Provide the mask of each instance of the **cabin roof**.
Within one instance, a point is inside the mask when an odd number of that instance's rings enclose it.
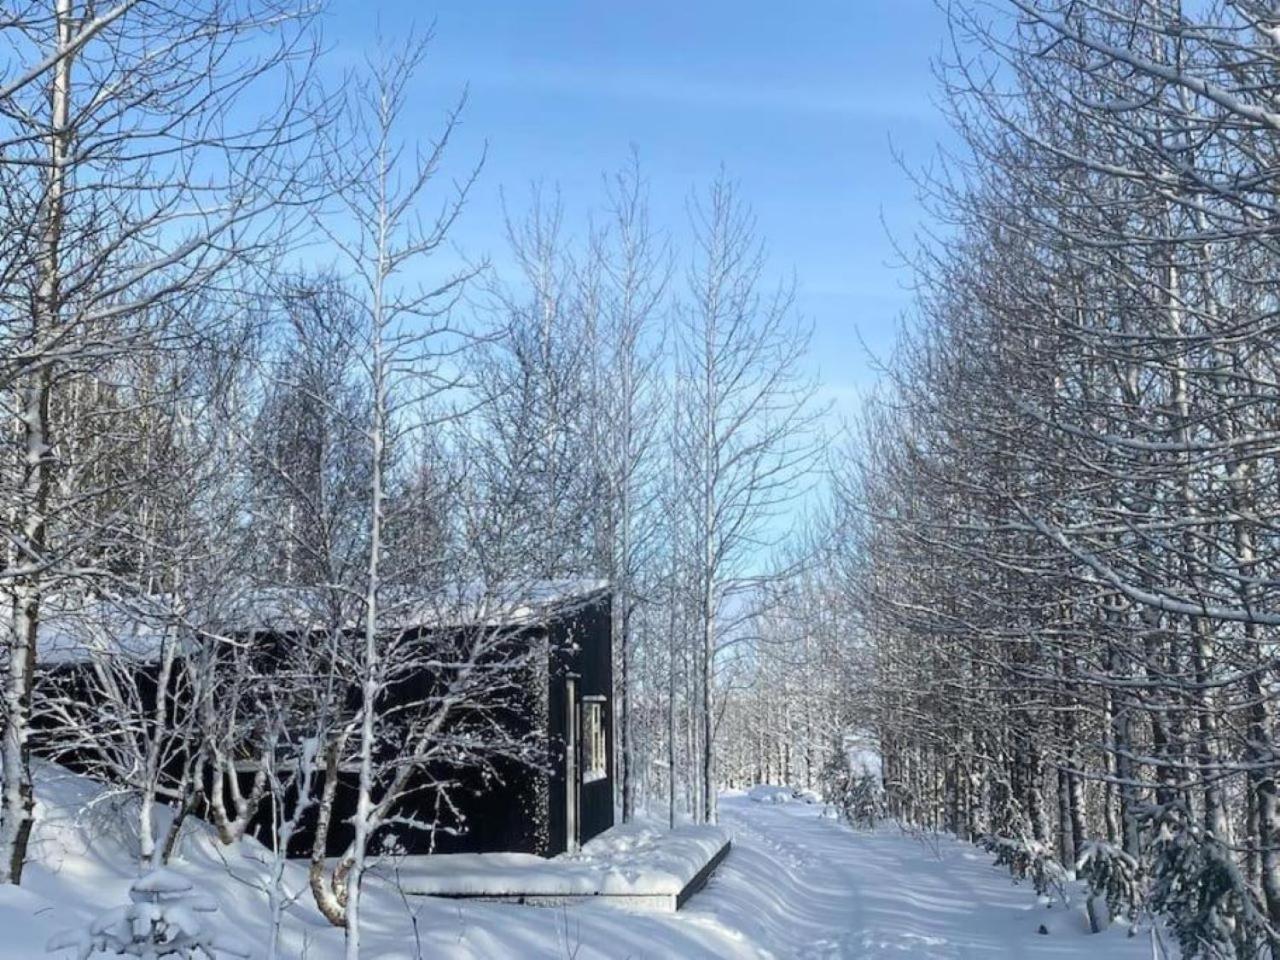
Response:
[[[218,608],[200,608],[172,595],[89,597],[51,596],[42,601],[38,661],[45,663],[81,662],[94,654],[121,656],[147,662],[158,657],[165,642],[184,642],[195,636],[232,638],[252,633],[321,630],[334,625],[332,592],[319,588],[252,587],[228,592]],[[593,603],[609,592],[609,582],[596,579],[529,580],[490,587],[472,585],[432,598],[415,597],[409,590],[389,589],[383,603],[386,613],[379,624],[383,630],[477,626],[499,627],[522,626]],[[359,602],[353,598],[339,615],[341,629],[355,629],[360,625]],[[0,628],[11,628],[12,612],[0,610]]]

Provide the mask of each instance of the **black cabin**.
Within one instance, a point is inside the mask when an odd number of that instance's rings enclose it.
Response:
[[[450,770],[448,777],[461,785],[450,792],[452,808],[440,806],[428,785],[440,772],[423,771],[420,790],[411,785],[398,813],[439,825],[435,831],[403,830],[390,837],[375,838],[375,847],[393,841],[406,854],[520,852],[549,856],[570,851],[613,825],[611,593],[604,587],[577,587],[568,591],[557,585],[543,593],[554,593],[554,599],[532,598],[535,616],[522,604],[508,624],[487,623],[486,630],[500,629],[509,643],[544,652],[545,660],[530,664],[525,672],[526,691],[520,710],[507,716],[506,723],[531,726],[542,746],[537,764],[506,760],[492,761],[496,776],[477,769]],[[349,821],[356,804],[355,773],[341,772],[326,849],[331,857],[345,852],[353,833]],[[290,847],[290,855],[309,856],[313,843],[313,823],[305,822]],[[250,830],[265,843],[271,843],[272,811],[264,806]],[[424,634],[468,628],[403,622],[398,629]],[[417,685],[432,682],[427,676],[407,680],[403,691],[391,695],[411,702]]]
[[[510,711],[504,722],[522,727],[540,747],[533,763],[497,758],[489,770],[451,769],[450,805],[441,805],[430,784],[440,772],[423,771],[421,788],[411,784],[397,814],[438,825],[435,831],[405,830],[373,839],[375,851],[393,842],[398,850],[407,854],[519,852],[550,856],[572,850],[613,825],[613,758],[611,594],[607,586],[594,584],[540,589],[512,615],[507,641],[538,652],[523,675],[519,710]],[[325,849],[330,856],[342,855],[353,835],[349,820],[356,807],[356,773],[341,770]],[[306,627],[292,629],[277,616],[266,631],[259,624],[246,631],[260,643],[288,643],[307,633]],[[290,856],[310,856],[313,847],[315,809],[290,843]],[[272,841],[273,812],[267,797],[250,826],[250,832],[269,845]],[[67,656],[65,648],[53,669],[59,683],[80,687],[76,675],[85,664]],[[401,622],[396,630],[425,637],[438,632],[466,628],[427,622]],[[402,689],[389,694],[412,703],[413,689],[433,680],[425,675],[400,681]],[[154,672],[144,653],[138,653],[138,669],[144,676]],[[73,768],[79,765],[64,756],[62,761]],[[241,776],[253,780],[248,769]]]

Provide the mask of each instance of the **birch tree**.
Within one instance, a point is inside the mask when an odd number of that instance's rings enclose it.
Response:
[[[602,572],[613,586],[613,647],[617,666],[617,726],[621,811],[624,823],[632,818],[635,808],[636,754],[632,694],[635,657],[634,624],[641,601],[645,571],[655,550],[657,516],[656,470],[660,448],[661,398],[656,382],[661,373],[660,334],[667,304],[670,258],[667,242],[651,227],[645,183],[634,153],[630,164],[608,182],[607,220],[593,239],[590,258],[604,274],[595,336],[594,383],[590,393],[591,415],[597,425],[594,458],[603,488],[597,508],[597,527],[604,540]]]
[[[61,500],[61,440],[52,432],[66,379],[131,348],[139,336],[162,343],[156,327],[163,317],[181,317],[181,304],[288,234],[288,199],[299,200],[304,184],[298,170],[316,114],[305,105],[306,17],[274,0],[236,6],[122,2],[105,5],[56,0],[21,4],[6,17],[6,41],[12,51],[0,87],[6,238],[0,329],[5,436],[6,557],[0,583],[13,614],[6,642],[1,739],[4,772],[0,838],[0,880],[19,882],[31,825],[32,790],[27,739],[43,602],[68,571],[86,572],[77,555],[101,527],[76,523],[72,504]],[[170,329],[171,344],[186,331],[180,322]]]
[[[457,301],[479,268],[445,269],[438,284],[422,281],[461,211],[477,170],[454,182],[437,204],[431,202],[460,106],[447,113],[441,135],[423,149],[404,144],[398,134],[410,80],[425,51],[425,42],[410,40],[399,53],[382,52],[353,98],[345,140],[361,145],[355,155],[369,160],[343,177],[342,210],[318,223],[352,276],[349,300],[359,320],[347,350],[359,359],[369,402],[365,439],[369,466],[362,566],[344,587],[356,600],[357,617],[336,657],[355,694],[356,711],[338,724],[320,753],[326,763],[311,870],[311,889],[324,916],[345,928],[346,957],[360,956],[362,881],[379,844],[389,843],[395,830],[434,831],[448,826],[403,812],[400,805],[408,790],[431,792],[446,813],[461,768],[496,776],[498,762],[537,763],[535,736],[502,720],[522,707],[533,648],[512,646],[509,628],[501,624],[502,599],[529,568],[527,558],[515,566],[488,567],[481,544],[463,537],[396,551],[393,534],[406,515],[421,518],[421,496],[434,488],[421,482],[430,461],[407,464],[410,437],[437,434],[456,422],[474,386],[465,376],[464,354],[476,339],[458,320]],[[344,770],[354,773],[356,804],[350,845],[330,871],[325,856],[337,782]],[[458,525],[465,527],[476,508],[452,503]],[[392,690],[411,691],[410,702],[393,706]],[[457,489],[450,480],[435,489]],[[424,633],[413,626],[439,626]],[[465,542],[466,551],[448,548]]]
[[[1275,178],[1259,160],[1274,132],[1266,102],[1277,81],[1269,20],[1252,4],[1186,8],[1177,2],[1017,3],[1007,19],[961,5],[953,9],[960,49],[942,71],[956,126],[976,162],[921,181],[928,200],[956,231],[927,245],[915,264],[920,290],[915,327],[902,338],[886,393],[870,410],[843,489],[850,519],[850,594],[876,643],[875,706],[888,792],[895,814],[924,825],[980,836],[999,859],[1042,877],[1077,869],[1114,910],[1162,912],[1187,956],[1277,955],[1276,890],[1272,664],[1262,651],[1274,600],[1268,543],[1276,503],[1256,482],[1272,455],[1273,329],[1266,277],[1277,251],[1261,224],[1271,216]]]
[[[527,575],[547,579],[590,575],[597,571],[600,551],[592,524],[597,500],[596,454],[592,449],[591,374],[598,345],[598,288],[586,293],[564,224],[563,204],[558,192],[550,197],[537,185],[523,217],[506,212],[507,247],[515,264],[515,277],[495,280],[489,292],[489,309],[496,317],[491,335],[473,358],[480,402],[473,442],[491,502],[504,505],[502,527],[493,531],[494,544],[506,543],[533,565]]]

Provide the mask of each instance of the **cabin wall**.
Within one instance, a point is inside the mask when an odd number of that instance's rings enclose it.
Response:
[[[418,778],[418,792],[410,794],[398,807],[397,812],[425,823],[437,823],[440,828],[433,832],[399,825],[376,834],[370,852],[399,852],[407,854],[517,852],[540,854],[544,845],[535,814],[538,783],[543,774],[513,760],[495,763],[500,779],[486,779],[478,770],[472,769],[450,772],[459,783],[450,794],[461,809],[461,819],[429,788],[427,777]],[[351,820],[356,810],[358,781],[355,772],[340,772],[325,853],[329,857],[343,856],[355,836]],[[317,809],[312,805],[292,839],[287,856],[309,858],[314,844]],[[269,847],[273,847],[273,800],[268,797],[251,821],[248,832]],[[252,774],[241,774],[243,789],[248,789]],[[322,789],[324,777],[316,777],[315,795]],[[286,814],[292,810],[293,797],[286,798]]]
[[[546,845],[544,819],[539,806],[547,771],[510,757],[489,757],[487,767],[437,764],[412,778],[406,794],[392,815],[437,827],[430,831],[403,824],[384,829],[373,838],[372,852],[396,850],[407,854],[515,852],[542,853]],[[542,739],[544,709],[539,691],[545,683],[541,657],[536,657],[522,669],[525,675],[514,683],[520,695],[497,710],[492,703],[485,707],[485,723],[501,724],[516,739],[528,735]],[[344,770],[339,775],[325,855],[341,856],[355,837],[351,820],[357,808],[357,772]],[[389,713],[405,712],[438,692],[439,679],[424,671],[387,686],[382,708]],[[290,845],[289,856],[308,856],[314,843],[316,814],[314,807],[304,819]],[[545,629],[514,629],[502,644],[545,646]],[[273,813],[268,802],[252,822],[251,833],[270,846]],[[465,708],[461,708],[445,731],[466,723]],[[379,750],[381,760],[391,760],[396,748],[388,743]],[[436,785],[447,781],[448,802]],[[422,629],[418,635],[429,643],[431,631]],[[320,776],[314,788],[317,796],[324,782]],[[503,657],[500,648],[492,656]]]
[[[30,744],[33,754],[60,764],[76,773],[101,776],[103,768],[134,749],[131,732],[123,730],[114,712],[101,712],[97,718],[88,709],[78,715],[84,726],[70,747],[62,718],[45,711],[36,710],[31,717]],[[162,737],[163,748],[160,784],[170,790],[178,790],[197,757],[182,747],[186,734],[173,731],[185,728],[189,720],[190,686],[180,664],[176,664],[169,679],[164,698],[168,705],[168,725]],[[61,698],[87,707],[102,699],[102,681],[94,664],[88,660],[58,662],[39,669],[36,680],[44,698]],[[124,688],[126,696],[135,697],[130,714],[135,717],[148,718],[154,717],[159,693],[159,665],[141,662],[129,677],[121,671],[115,679]],[[109,676],[123,669],[118,664],[107,668]],[[92,743],[101,743],[101,750],[96,748]]]
[[[613,749],[611,613],[609,596],[604,593],[553,618],[545,626],[514,631],[511,642],[538,647],[525,684],[527,695],[522,710],[508,721],[543,739],[542,763],[494,760],[494,770],[464,769],[434,770],[418,779],[415,792],[403,802],[400,813],[424,822],[439,822],[445,829],[431,833],[401,827],[394,837],[375,838],[375,850],[391,843],[408,853],[488,852],[511,851],[551,856],[566,850],[565,679],[570,672],[577,676],[579,697],[603,697],[607,756],[606,776],[590,783],[578,783],[580,835],[584,842],[613,825]],[[355,772],[341,772],[326,851],[329,856],[341,856],[354,836],[349,822],[356,804]],[[55,682],[91,702],[94,696],[84,664],[57,671],[46,671],[43,682]],[[292,856],[310,856],[313,843],[317,809],[313,806],[295,834],[288,853]],[[253,819],[249,832],[272,847],[274,812],[269,798]],[[40,719],[32,736],[37,752],[52,754],[56,733],[51,718]],[[263,632],[254,637],[269,658],[272,652],[298,640],[296,634]],[[446,776],[457,784],[450,792],[459,808],[458,816],[440,801],[431,784]],[[153,667],[142,665],[138,684],[154,703]],[[392,688],[388,696],[405,704],[421,697],[421,690]],[[88,769],[92,757],[61,756],[62,762]],[[239,773],[246,793],[252,780],[252,772]],[[210,770],[202,771],[206,796],[211,788]],[[324,776],[318,772],[312,789],[319,792]],[[431,683],[426,676],[406,682],[412,684]],[[350,707],[358,695],[353,686]],[[173,775],[181,774],[180,762]]]
[[[614,761],[612,624],[611,605],[607,598],[583,611],[581,625],[586,637],[580,655],[580,672],[582,676],[582,696],[599,696],[604,698],[604,719],[606,752],[604,777],[581,786],[581,814],[583,843],[614,825],[613,779]]]
[[[548,813],[549,845],[543,855],[555,855],[568,849],[564,752],[567,734],[566,681],[569,673],[577,675],[579,705],[586,696],[604,696],[607,753],[606,777],[584,784],[579,779],[580,839],[585,842],[613,825],[613,752],[611,606],[608,594],[579,608],[570,616],[554,621],[550,629],[552,667],[548,695],[548,733],[554,768],[548,782],[550,801]],[[584,745],[579,741],[580,758]]]

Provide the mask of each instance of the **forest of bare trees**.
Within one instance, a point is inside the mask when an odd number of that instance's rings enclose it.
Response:
[[[449,764],[482,768],[502,757],[536,764],[539,746],[489,721],[518,694],[519,657],[493,664],[504,639],[480,612],[547,580],[607,579],[613,587],[618,799],[624,820],[640,805],[671,818],[713,819],[730,686],[721,653],[742,640],[778,573],[769,556],[787,535],[787,512],[816,465],[819,409],[804,364],[807,336],[786,286],[772,281],[748,203],[724,174],[688,197],[688,230],[672,236],[652,224],[645,170],[636,154],[602,177],[596,196],[564,198],[547,188],[507,205],[507,275],[453,255],[450,234],[483,170],[483,156],[461,156],[450,144],[466,102],[440,103],[436,129],[412,135],[402,113],[431,36],[387,41],[336,90],[321,85],[317,14],[284,0],[225,3],[27,1],[4,12],[5,69],[0,75],[0,412],[0,501],[3,505],[0,881],[22,883],[38,795],[35,754],[74,757],[130,804],[143,866],[166,863],[195,810],[232,844],[268,802],[283,851],[304,816],[318,819],[310,895],[359,956],[362,876],[370,856],[393,831],[434,829],[394,812],[411,776]],[[338,769],[358,775],[355,839],[343,858],[324,857]],[[386,628],[409,610],[480,624],[432,648],[398,643]],[[405,719],[385,717],[384,689],[428,662],[441,684]],[[264,664],[237,624],[302,623],[308,637]],[[86,687],[67,687],[56,670],[70,636],[90,651]],[[565,203],[590,213],[582,232],[566,227]],[[286,905],[276,869],[272,911]],[[137,670],[138,643],[155,659]],[[435,784],[446,806],[452,782]]]
[[[536,650],[515,653],[495,612],[548,584],[608,581],[612,595],[614,800],[620,817],[715,823],[720,791],[766,782],[815,792],[857,825],[885,819],[974,841],[1048,899],[1085,885],[1089,923],[1168,930],[1184,958],[1280,958],[1280,692],[1274,638],[1280,623],[1280,310],[1272,254],[1280,256],[1280,14],[1262,0],[955,0],[935,73],[955,144],[912,176],[930,227],[901,245],[913,302],[875,386],[847,425],[824,407],[796,285],[768,254],[745,189],[722,170],[678,197],[653,198],[642,148],[574,196],[545,183],[507,185],[489,258],[465,259],[452,240],[485,176],[485,156],[458,149],[467,96],[434,104],[425,130],[416,85],[437,37],[405,31],[334,83],[316,9],[290,0],[22,0],[0,13],[0,711],[0,883],[23,883],[44,763],[72,756],[128,810],[140,868],[168,863],[193,816],[230,846],[268,809],[279,843],[266,894],[275,918],[302,892],[282,889],[284,851],[304,821],[317,824],[304,891],[359,958],[363,875],[396,834],[439,826],[402,815],[404,794],[428,770],[442,810],[459,787],[448,771],[537,763],[546,745],[503,726]],[[341,857],[326,856],[339,770],[355,783],[354,841]],[[264,658],[243,637],[265,624],[289,624],[306,638]],[[386,690],[428,668],[439,682],[409,706],[389,707]],[[409,644],[393,628],[408,616],[469,627]],[[89,666],[72,687],[58,670],[72,642]],[[675,204],[685,216],[673,227],[651,212]]]
[[[1276,703],[1277,340],[1274,277],[1280,21],[1269,3],[1164,0],[1015,0],[1007,5],[956,4],[951,12],[953,47],[939,69],[951,118],[965,149],[918,179],[939,227],[913,260],[918,305],[841,468],[832,547],[874,666],[874,688],[866,702],[882,753],[887,804],[895,817],[977,839],[1044,890],[1077,871],[1116,917],[1163,916],[1187,957],[1280,956],[1280,807],[1277,796]]]

